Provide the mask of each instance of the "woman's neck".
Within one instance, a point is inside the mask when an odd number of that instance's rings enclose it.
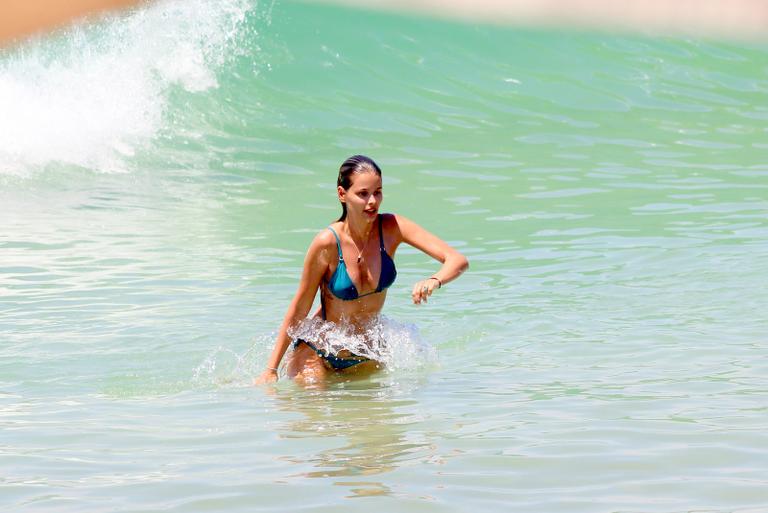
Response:
[[[344,220],[346,232],[353,238],[353,240],[359,243],[364,243],[368,241],[374,226],[376,217],[370,222],[363,220],[356,221],[348,217]]]

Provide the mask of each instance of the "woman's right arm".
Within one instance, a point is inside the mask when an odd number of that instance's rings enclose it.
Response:
[[[264,371],[254,382],[256,385],[278,381],[278,369],[281,361],[291,342],[288,330],[304,319],[310,310],[324,274],[329,265],[327,248],[328,242],[327,233],[322,232],[312,241],[305,257],[302,274],[298,288],[288,308],[279,330],[275,344]]]

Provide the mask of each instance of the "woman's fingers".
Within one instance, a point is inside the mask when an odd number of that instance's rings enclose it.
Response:
[[[427,302],[428,297],[430,296],[435,288],[436,284],[435,280],[428,279],[426,280],[422,280],[416,283],[413,288],[412,293],[412,297],[414,304],[419,304],[422,302]]]
[[[422,302],[422,295],[423,291],[422,282],[418,282],[414,285],[412,293],[412,297],[414,304],[418,304]]]
[[[260,376],[254,379],[253,384],[256,385],[260,385],[272,383],[276,382],[278,379],[278,374],[270,371],[264,371]]]

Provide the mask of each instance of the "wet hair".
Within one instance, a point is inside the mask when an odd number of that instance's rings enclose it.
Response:
[[[352,175],[365,172],[375,172],[378,176],[382,176],[381,168],[369,157],[361,155],[355,155],[345,160],[340,167],[337,182],[337,186],[341,186],[345,191],[349,189],[352,184]],[[346,203],[341,203],[342,207],[342,213],[338,221],[343,221],[347,215]]]

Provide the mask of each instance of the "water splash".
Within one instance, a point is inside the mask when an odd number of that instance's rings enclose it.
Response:
[[[305,319],[298,326],[288,331],[291,338],[311,341],[315,347],[332,355],[347,350],[356,355],[365,357],[381,363],[390,370],[410,369],[422,366],[436,360],[436,349],[421,338],[415,325],[399,322],[380,315],[361,330],[355,329],[348,323],[336,323],[315,317]]]
[[[125,171],[127,159],[160,132],[165,122],[171,88],[177,87],[193,93],[217,87],[216,70],[240,51],[237,41],[244,29],[246,16],[252,6],[248,0],[224,0],[214,3],[203,0],[168,0],[153,3],[130,13],[117,16],[96,25],[78,25],[60,35],[23,46],[0,59],[0,154],[0,174],[25,175],[50,163],[62,163],[104,172]]]
[[[263,369],[267,354],[267,348],[269,343],[274,341],[274,337],[266,335],[255,340],[249,349],[240,355],[234,350],[221,346],[215,348],[193,372],[192,383],[198,386],[234,387],[251,385],[254,377],[258,376]]]
[[[338,324],[317,318],[308,318],[289,332],[291,337],[310,340],[320,349],[334,353],[346,349],[354,353],[380,362],[388,371],[411,370],[428,366],[438,361],[436,348],[422,339],[415,325],[403,323],[381,316],[360,332],[354,332],[348,324]],[[275,339],[275,334],[268,334],[254,338],[249,348],[242,354],[223,346],[216,347],[194,370],[192,380],[195,385],[203,387],[251,386],[254,378],[261,374]],[[288,352],[282,363],[290,357]]]

